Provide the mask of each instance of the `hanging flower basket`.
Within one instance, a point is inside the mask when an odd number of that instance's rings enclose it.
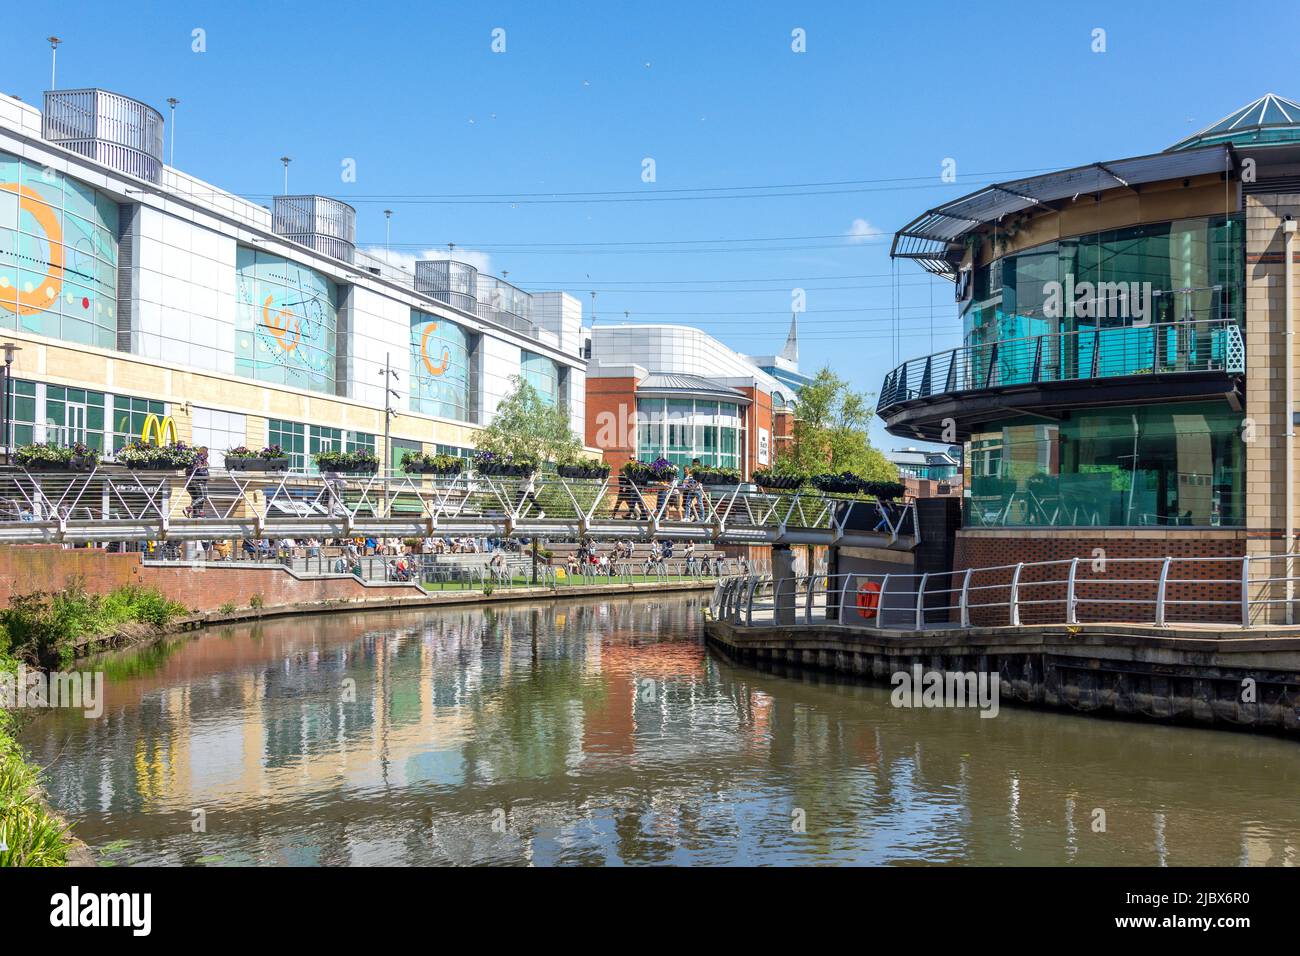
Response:
[[[357,475],[376,474],[380,463],[374,453],[366,449],[359,449],[350,452],[326,451],[315,453],[313,458],[319,470],[324,473],[349,474]]]
[[[669,483],[676,477],[678,470],[676,465],[664,458],[660,457],[649,463],[633,460],[624,465],[622,469],[622,474],[638,486]]]
[[[782,474],[775,473],[770,469],[757,469],[752,476],[753,482],[768,491],[785,490],[793,490],[802,486],[807,480],[806,476],[792,473]]]
[[[401,457],[401,465],[404,472],[408,474],[427,474],[445,476],[456,475],[462,473],[464,466],[464,459],[449,455],[428,455],[420,452],[408,451]]]
[[[529,459],[498,455],[492,452],[483,451],[476,454],[473,460],[475,474],[486,477],[528,477],[535,473],[538,463]]]
[[[200,454],[201,450],[180,442],[163,445],[148,444],[138,439],[132,441],[116,452],[115,460],[129,469],[141,471],[178,472],[206,465],[206,454]]]
[[[284,472],[288,470],[290,458],[279,446],[266,446],[259,453],[242,446],[228,450],[225,454],[225,463],[228,471],[237,472]]]
[[[94,470],[99,465],[99,453],[80,442],[70,446],[60,446],[53,443],[40,443],[21,446],[14,452],[14,463],[30,471],[55,472],[85,472]]]
[[[557,474],[561,477],[571,479],[598,479],[602,480],[608,477],[610,470],[609,464],[604,462],[586,462],[582,463],[562,464],[557,466]]]

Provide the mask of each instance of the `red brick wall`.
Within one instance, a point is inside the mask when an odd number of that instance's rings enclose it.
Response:
[[[770,467],[774,462],[775,447],[771,396],[751,387],[743,387],[738,389],[750,399],[752,403],[745,412],[747,441],[745,469],[744,473],[747,478],[756,467]],[[765,466],[758,463],[758,433],[760,428],[765,429],[769,432],[769,463]]]
[[[636,391],[637,379],[630,377],[588,377],[586,385],[586,446],[602,448],[604,460],[609,464],[615,473],[634,456],[635,440]]]
[[[989,536],[968,530],[957,533],[954,570],[1081,558],[1075,580],[1079,622],[1151,622],[1154,618],[1156,586],[1163,558],[1238,558],[1245,554],[1245,537],[1235,532],[1202,532],[1195,536],[1133,537],[1133,532],[1116,532],[1112,537],[1101,531],[1090,537],[1067,537],[1064,531],[1047,537],[1027,533],[1014,537]],[[1166,620],[1236,623],[1240,620],[1240,564],[1229,561],[1173,561],[1166,590]],[[1034,586],[1034,582],[1064,581],[1069,571],[1068,562],[1022,570],[1019,591],[1022,624],[1064,621],[1065,583]],[[970,598],[972,625],[1007,625],[1006,607],[1012,571],[1008,569],[972,574]],[[1094,568],[1094,548],[1104,551],[1105,564]],[[1137,604],[1088,603],[1100,599],[1141,601]],[[955,574],[951,587],[961,587],[962,574]],[[999,604],[1003,606],[980,609],[975,604]],[[1198,601],[1196,608],[1174,602]],[[1027,603],[1034,601],[1053,601],[1048,605]],[[1224,600],[1227,604],[1203,603]]]
[[[13,595],[65,589],[78,578],[89,593],[106,593],[131,583],[155,587],[190,610],[207,611],[219,609],[225,602],[247,607],[253,594],[260,595],[266,606],[332,600],[356,600],[421,594],[419,587],[367,587],[352,577],[298,579],[281,566],[254,567],[213,564],[201,568],[143,566],[140,554],[112,554],[96,549],[64,549],[57,545],[0,545],[0,603],[8,604]]]
[[[58,545],[0,545],[0,603],[7,606],[13,596],[40,591],[54,592],[67,589],[76,579],[80,579],[87,590],[93,593],[106,593],[138,580],[140,557],[134,554],[111,554],[95,549],[65,549]]]

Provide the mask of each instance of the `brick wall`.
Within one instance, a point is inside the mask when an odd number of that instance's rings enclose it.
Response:
[[[602,449],[604,459],[615,473],[634,456],[635,446],[636,387],[637,379],[630,377],[588,377],[586,385],[586,422],[585,445]]]
[[[1290,215],[1300,220],[1300,194],[1246,196],[1246,417],[1252,427],[1246,445],[1246,470],[1247,526],[1250,532],[1249,550],[1252,558],[1286,553],[1285,476],[1285,438],[1286,432],[1285,383],[1286,345],[1284,217]],[[1260,581],[1254,588],[1254,599],[1282,599],[1284,586]],[[1259,562],[1251,576],[1256,579],[1280,576],[1284,573],[1282,561]],[[1259,605],[1259,623],[1276,623],[1284,620],[1284,605]],[[1300,476],[1300,443],[1296,444],[1295,474]],[[1294,524],[1300,527],[1300,513]],[[1300,353],[1295,366],[1300,369]],[[1293,346],[1300,352],[1300,341]],[[1300,510],[1300,496],[1295,505]],[[1300,268],[1296,280],[1300,284]]]
[[[57,545],[0,545],[0,602],[7,605],[12,596],[37,591],[64,590],[78,578],[89,593],[106,593],[131,583],[155,587],[190,610],[213,611],[228,603],[246,607],[253,595],[260,595],[266,606],[336,600],[362,600],[393,596],[409,596],[424,593],[416,586],[367,587],[352,577],[298,578],[279,566],[260,567],[209,565],[201,568],[144,566],[139,554],[112,554],[96,549],[64,549]]]
[[[1055,565],[1023,569],[1019,589],[1022,623],[1063,622],[1066,585],[1046,582],[1065,581],[1071,558],[1081,558],[1076,575],[1079,622],[1153,621],[1156,589],[1162,558],[1239,558],[1245,554],[1246,535],[1239,531],[1157,532],[1121,531],[1075,532],[1063,530],[1044,532],[1022,529],[992,532],[964,531],[957,533],[954,570],[996,567],[1024,562],[1062,561]],[[1240,562],[1231,561],[1176,561],[1171,565],[1166,594],[1166,621],[1240,622]],[[1012,574],[1011,568],[972,574],[970,598],[972,625],[1007,625],[1006,606]],[[1103,599],[1141,602],[1132,604],[1088,603]],[[954,574],[953,587],[961,587],[962,575]],[[1101,549],[1105,562],[1099,562],[1094,550]],[[981,610],[976,604],[1002,604]],[[1197,606],[1178,604],[1182,601],[1195,601]],[[1194,583],[1195,578],[1212,583]]]

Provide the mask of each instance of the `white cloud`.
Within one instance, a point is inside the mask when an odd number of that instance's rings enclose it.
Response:
[[[866,242],[871,239],[884,234],[863,218],[855,218],[846,234],[851,242],[858,243]]]
[[[444,248],[431,248],[418,253],[412,253],[394,250],[386,253],[383,246],[372,246],[360,249],[366,254],[408,274],[413,276],[416,260],[445,260],[449,258],[472,265],[482,274],[491,274],[490,254],[470,249],[456,248],[453,254]]]

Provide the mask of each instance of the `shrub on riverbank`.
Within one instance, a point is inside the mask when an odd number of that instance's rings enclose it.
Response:
[[[71,843],[68,826],[48,810],[42,801],[38,784],[38,769],[28,763],[9,731],[10,715],[0,713],[0,866],[66,866]]]
[[[129,585],[105,595],[89,595],[80,584],[74,583],[64,591],[55,593],[37,592],[12,598],[9,607],[0,610],[0,655],[6,654],[45,668],[59,667],[68,664],[75,655],[76,644],[83,638],[107,634],[134,622],[160,628],[185,611],[184,605],[168,599],[156,589]]]
[[[11,712],[0,710],[0,866],[61,866],[66,864],[71,844],[69,829],[60,819],[49,811],[43,802],[38,781],[39,769],[29,763],[14,738],[16,720]],[[16,660],[0,652],[0,672],[15,673],[18,664]]]

